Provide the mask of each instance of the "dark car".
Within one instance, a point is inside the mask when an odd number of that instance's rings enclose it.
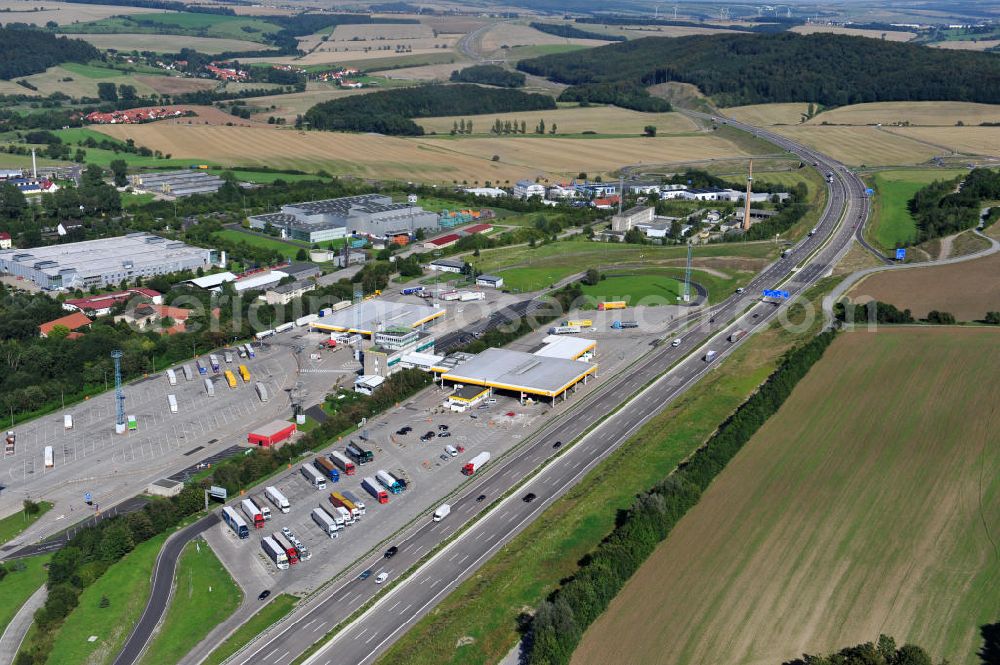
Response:
[[[440,431],[447,431],[449,428],[449,426],[444,424],[442,424],[437,426]]]
[[[526,503],[530,503],[536,499],[537,498],[536,494],[532,493],[529,493],[524,496],[522,500]]]
[[[557,441],[553,444],[553,448],[556,449],[557,449],[561,447],[563,443],[562,441]]]
[[[268,590],[263,590],[258,596],[258,601],[262,601],[269,597],[272,591]]]
[[[404,428],[397,430],[396,433],[398,435],[405,435],[409,432]]]
[[[442,431],[437,434],[438,438],[443,438],[450,437],[451,433],[447,431]]]
[[[371,569],[367,569],[360,574],[359,577],[360,580],[364,580],[368,578],[372,573]]]
[[[384,558],[389,559],[396,555],[398,551],[398,546],[392,546],[386,550],[384,554]]]
[[[434,438],[436,436],[434,432],[428,432],[426,433],[420,437],[420,440],[425,442],[430,440]]]
[[[485,500],[486,499],[486,495],[485,494],[481,494],[476,498],[476,502],[481,502]]]

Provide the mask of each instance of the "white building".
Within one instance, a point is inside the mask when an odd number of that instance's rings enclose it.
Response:
[[[546,191],[544,186],[529,180],[519,180],[515,185],[513,191],[513,195],[518,198],[526,199],[535,196],[545,198]]]
[[[457,274],[461,273],[464,266],[464,262],[450,259],[438,259],[431,262],[428,266],[432,271],[456,273]]]
[[[611,229],[615,231],[626,232],[638,224],[647,224],[652,222],[655,216],[655,208],[650,206],[636,206],[612,217]]]
[[[568,185],[556,184],[548,189],[547,194],[547,198],[551,200],[567,200],[577,198],[578,193],[574,186]]]
[[[477,286],[481,286],[493,288],[502,288],[504,281],[502,276],[482,274],[478,276],[476,279]]]
[[[500,188],[492,187],[478,187],[474,188],[467,188],[463,190],[466,194],[470,194],[476,196],[490,198],[499,198],[508,196],[508,192]]]

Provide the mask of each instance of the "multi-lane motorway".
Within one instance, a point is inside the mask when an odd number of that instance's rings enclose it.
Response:
[[[682,340],[680,347],[660,344],[629,369],[569,409],[511,456],[488,466],[452,504],[452,514],[442,522],[427,521],[411,528],[395,542],[399,552],[391,559],[373,559],[359,563],[344,582],[318,595],[229,661],[233,663],[287,665],[383,590],[370,579],[360,580],[355,575],[365,569],[388,573],[390,584],[477,515],[479,521],[377,600],[376,605],[341,631],[308,659],[310,663],[343,665],[369,663],[407,629],[563,493],[655,415],[723,360],[740,342],[729,344],[725,338],[739,327],[751,334],[777,318],[785,307],[759,301],[760,289],[780,287],[795,298],[828,272],[847,249],[868,214],[863,183],[835,161],[783,137],[729,120],[729,125],[755,134],[798,156],[824,173],[833,173],[827,204],[816,231],[753,279],[743,294],[735,295],[704,313],[703,318],[675,336]],[[505,500],[491,504],[553,457],[546,467]],[[708,348],[719,352],[711,364],[702,359]],[[538,498],[529,504],[520,499],[530,492]],[[606,420],[630,396],[629,401]]]

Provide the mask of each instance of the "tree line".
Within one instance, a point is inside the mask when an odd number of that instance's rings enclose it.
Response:
[[[508,70],[499,65],[476,65],[453,71],[450,77],[450,81],[455,82],[483,84],[511,88],[523,87],[527,77],[522,73]]]
[[[533,665],[558,665],[568,663],[587,627],[596,620],[623,586],[687,511],[693,507],[712,481],[750,438],[785,401],[795,386],[821,357],[836,335],[835,331],[826,331],[786,353],[778,367],[753,395],[747,399],[691,457],[672,474],[638,497],[616,527],[595,550],[582,559],[579,570],[539,605],[530,623],[528,635],[528,664]]]
[[[519,61],[518,70],[576,86],[625,82],[645,86],[671,81],[694,84],[722,105],[732,105],[809,100],[827,106],[884,101],[944,100],[1000,103],[1000,60],[987,53],[930,48],[919,45],[824,33],[806,35],[785,32],[774,34],[744,34],[698,35],[675,38],[650,37],[571,53],[549,55]]]
[[[584,106],[594,103],[599,104],[609,104],[637,111],[651,113],[670,112],[673,108],[667,100],[650,95],[648,91],[643,85],[630,81],[615,81],[613,82],[597,82],[574,85],[567,88],[559,95],[558,101],[569,102],[578,102]]]
[[[782,665],[935,665],[932,659],[921,646],[907,644],[898,648],[894,639],[882,633],[875,644],[870,642],[844,648],[835,653],[823,656],[805,655],[801,658],[786,662]],[[947,665],[947,661],[941,661],[941,665]]]
[[[559,24],[536,22],[530,22],[530,27],[545,33],[568,38],[586,39],[599,40],[613,42],[621,42],[626,41],[626,37],[619,35],[613,35],[586,30],[581,29],[569,24]]]
[[[964,176],[959,176],[953,179],[933,182],[917,191],[908,202],[908,209],[916,223],[918,242],[953,234],[976,226],[980,219],[983,202],[1000,198],[1000,171],[980,168],[976,168]]]
[[[47,68],[66,62],[84,63],[102,57],[99,50],[84,40],[56,36],[41,29],[7,27],[0,27],[0,79],[8,80],[45,71]]]
[[[425,132],[411,118],[451,115],[470,115],[556,109],[555,101],[550,96],[507,89],[493,89],[471,84],[457,84],[451,85],[431,84],[422,86],[381,91],[366,95],[346,97],[317,104],[307,111],[304,118],[312,128],[333,131],[356,131],[418,136]]]

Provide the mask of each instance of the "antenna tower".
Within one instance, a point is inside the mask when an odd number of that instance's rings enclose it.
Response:
[[[693,247],[690,241],[687,244],[687,255],[683,293],[683,302],[690,302],[690,283],[691,275],[692,253]]]
[[[750,213],[752,186],[752,158],[749,162],[749,167],[747,181],[746,195],[745,199],[744,216],[742,228],[745,231],[749,231],[751,224]]]
[[[122,434],[126,432],[125,409],[125,398],[122,386],[121,359],[124,355],[121,350],[116,349],[110,353],[114,363],[116,416],[115,429],[117,434]]]
[[[619,183],[619,189],[618,214],[621,215],[622,214],[624,193],[624,176],[620,174]]]

